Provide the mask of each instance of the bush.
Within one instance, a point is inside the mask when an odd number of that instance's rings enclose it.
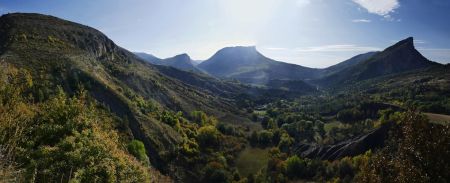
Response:
[[[140,141],[138,140],[132,140],[128,145],[127,147],[128,151],[140,161],[146,165],[148,165],[150,164],[148,156],[147,156],[144,144]]]

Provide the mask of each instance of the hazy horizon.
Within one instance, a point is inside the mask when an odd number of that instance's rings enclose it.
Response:
[[[47,14],[90,26],[101,31],[122,47],[134,52],[145,52],[165,59],[185,52],[195,60],[206,60],[223,47],[236,46],[254,46],[264,55],[275,60],[316,68],[328,67],[357,55],[371,51],[380,51],[400,40],[414,36],[416,48],[430,60],[442,63],[450,63],[450,25],[445,21],[450,15],[446,11],[450,7],[450,3],[436,0],[427,1],[413,0],[409,1],[387,0],[374,1],[362,0],[329,1],[321,0],[249,0],[245,1],[235,0],[221,0],[209,1],[195,0],[187,2],[179,0],[159,1],[89,1],[85,0],[64,2],[54,1],[33,1],[29,0],[17,1],[0,0],[0,14],[16,12],[27,12]]]

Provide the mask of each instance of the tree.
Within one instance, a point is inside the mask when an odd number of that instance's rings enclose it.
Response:
[[[203,170],[202,182],[209,183],[215,182],[213,183],[225,183],[229,182],[229,178],[230,174],[229,176],[226,170],[225,172],[225,168],[221,163],[212,161],[214,162],[212,162],[208,163]]]
[[[284,132],[286,133],[282,133],[279,144],[278,145],[279,149],[283,152],[288,152],[288,151],[290,147],[294,141],[294,139],[290,137],[288,133]]]
[[[213,147],[217,145],[218,143],[219,133],[215,127],[210,125],[206,126],[204,126],[198,129],[197,140],[201,148],[202,147],[204,148],[209,147]]]
[[[301,177],[302,173],[306,170],[306,165],[305,161],[301,159],[296,155],[289,157],[286,161],[286,173],[289,178],[296,178]]]
[[[263,130],[259,133],[258,138],[259,144],[262,146],[267,146],[271,144],[272,142],[273,137],[273,133],[267,130]]]

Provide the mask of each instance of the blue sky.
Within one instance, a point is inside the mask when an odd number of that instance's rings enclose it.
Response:
[[[163,58],[182,53],[188,53],[194,59],[202,60],[210,57],[220,48],[239,45],[256,45],[257,49],[268,57],[283,61],[311,67],[327,67],[357,54],[377,50],[381,50],[394,43],[409,36],[415,37],[415,47],[429,59],[443,63],[450,63],[450,0],[157,0],[38,0],[0,0],[0,14],[11,12],[33,12],[51,15],[88,25],[102,31],[119,45],[131,51],[143,51]]]

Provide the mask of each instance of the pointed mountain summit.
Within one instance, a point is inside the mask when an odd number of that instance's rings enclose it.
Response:
[[[170,66],[181,70],[194,72],[199,73],[204,73],[199,69],[197,68],[188,54],[184,53],[184,54],[177,55],[173,57],[161,60],[159,63],[159,65],[161,65]]]
[[[247,47],[238,46],[236,47],[227,47],[220,50],[210,58],[198,65],[199,68],[214,76],[221,78],[236,79],[244,83],[257,84],[266,84],[272,80],[300,80],[314,78],[318,76],[319,74],[316,69],[304,67],[298,65],[275,61],[263,55],[253,46]]]
[[[397,43],[389,47],[366,62],[361,66],[365,66],[365,68],[361,70],[358,76],[359,80],[369,79],[374,77],[391,74],[412,70],[423,68],[437,64],[430,61],[415,49],[414,44],[413,38],[410,37]]]
[[[321,79],[321,83],[328,85],[332,85],[354,81],[359,81],[378,77],[393,74],[426,68],[436,65],[440,65],[440,64],[430,61],[415,49],[413,38],[409,37],[387,48],[381,52],[377,53],[370,57],[368,59],[353,66],[345,69]]]

